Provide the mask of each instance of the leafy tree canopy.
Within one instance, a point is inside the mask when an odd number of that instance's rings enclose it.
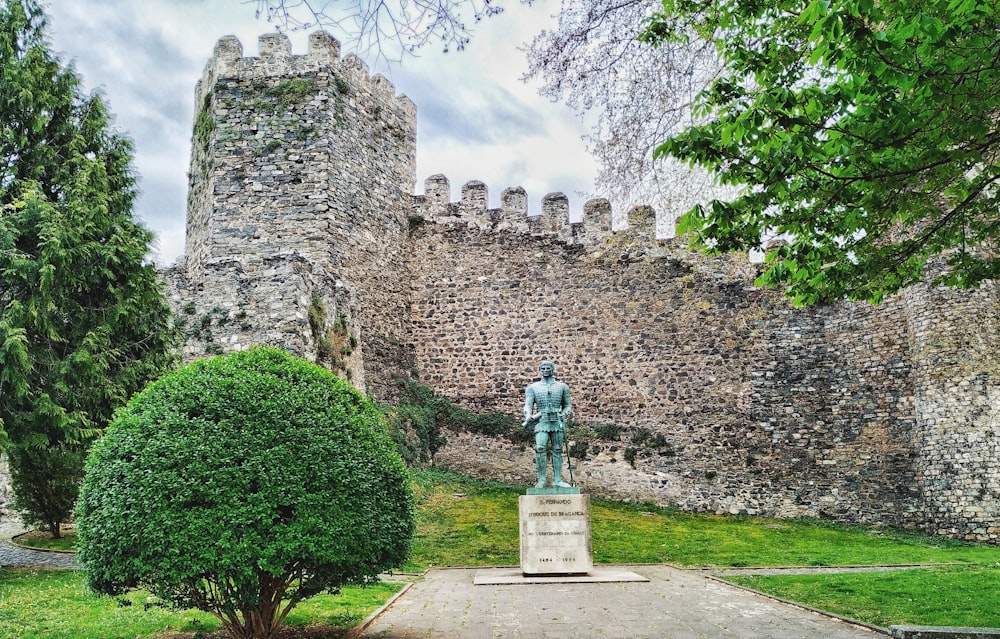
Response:
[[[1000,176],[998,115],[1000,111],[1000,6],[975,0],[664,0],[663,9],[647,23],[644,40],[654,43],[714,41],[725,69],[699,97],[696,113],[704,122],[671,136],[655,151],[659,157],[673,156],[713,170],[722,184],[740,187],[739,196],[694,207],[682,217],[679,230],[692,232],[696,243],[715,251],[742,251],[758,247],[767,237],[787,240],[772,244],[761,283],[782,286],[800,304],[843,298],[880,301],[883,296],[922,279],[966,288],[1000,274],[1000,258],[994,243],[1000,229],[1000,197],[994,184]]]
[[[97,434],[118,407],[170,363],[171,317],[153,266],[145,260],[153,237],[130,213],[136,193],[131,142],[113,130],[109,110],[99,95],[83,93],[79,76],[50,52],[45,35],[45,16],[36,0],[0,0],[0,448],[14,446],[32,450],[33,468],[55,467],[41,457],[47,450],[65,459],[84,459],[66,448],[81,448]],[[62,512],[38,514],[38,519],[58,522],[73,497],[50,500],[44,494],[23,503],[60,503]],[[22,473],[19,491],[46,484],[48,476],[35,483]]]
[[[181,608],[197,607],[218,617],[234,637],[265,639],[272,636],[292,607],[307,597],[347,584],[374,581],[380,572],[400,566],[407,558],[414,529],[413,497],[409,475],[387,433],[380,414],[368,399],[326,370],[276,349],[261,347],[197,362],[167,375],[145,389],[123,409],[91,451],[77,507],[79,554],[89,585],[98,592],[112,595],[140,587]]]

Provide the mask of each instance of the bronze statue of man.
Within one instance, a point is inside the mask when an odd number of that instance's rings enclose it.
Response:
[[[547,450],[551,445],[551,452],[553,471],[553,486],[566,488],[571,486],[562,480],[562,455],[566,421],[571,413],[570,391],[566,384],[555,379],[555,365],[550,361],[544,361],[539,368],[541,379],[527,386],[524,408],[524,427],[533,427],[535,436],[536,488],[544,488],[546,484]]]

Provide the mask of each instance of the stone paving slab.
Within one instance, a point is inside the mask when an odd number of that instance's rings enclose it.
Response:
[[[569,583],[588,583],[648,581],[648,579],[625,568],[616,566],[594,566],[588,574],[580,575],[525,575],[520,568],[477,569],[473,578],[473,584],[477,586],[484,585],[552,584]]]
[[[889,626],[889,634],[895,639],[995,639],[1000,637],[1000,628],[953,627],[920,626],[906,625]]]
[[[876,639],[886,637],[883,633],[789,605],[698,575],[665,566],[629,566],[629,569],[647,578],[649,582],[531,584],[473,586],[476,569],[432,569],[361,633],[361,637],[389,639],[444,638],[483,639],[575,639],[595,637],[641,639],[749,638],[760,639]]]

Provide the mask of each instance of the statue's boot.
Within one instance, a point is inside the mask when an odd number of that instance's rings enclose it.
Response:
[[[545,452],[540,453],[536,452],[536,481],[535,488],[546,488],[546,474],[547,456]]]
[[[556,487],[567,488],[571,487],[569,484],[563,481],[561,475],[562,459],[561,450],[558,454],[553,450],[553,472],[554,476],[553,481],[553,486]]]

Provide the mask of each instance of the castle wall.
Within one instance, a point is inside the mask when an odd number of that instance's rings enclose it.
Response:
[[[915,387],[915,415],[921,436],[916,449],[920,485],[926,517],[924,526],[928,532],[970,539],[996,541],[1000,538],[1000,429],[1000,390],[996,384],[1000,368],[997,355],[1000,350],[1000,300],[995,281],[973,290],[944,289],[921,285],[908,288],[901,296],[907,305],[912,347]]]
[[[766,355],[754,362],[753,420],[770,435],[772,454],[765,460],[762,489],[780,485],[791,495],[785,509],[832,519],[915,526],[922,522],[915,449],[919,443],[913,411],[914,393],[904,306],[892,298],[878,307],[847,303],[786,310],[765,320]]]
[[[310,312],[318,308],[337,309],[351,317],[358,315],[357,301],[326,272],[298,255],[275,255],[247,265],[235,260],[212,263],[192,279],[182,264],[162,272],[170,284],[170,301],[185,337],[181,355],[186,360],[247,348],[256,344],[277,345],[302,357],[317,351],[316,337],[310,325]],[[341,371],[362,371],[359,351],[347,356],[341,364]]]
[[[480,184],[465,189],[462,201],[445,207],[446,181],[435,175],[417,206],[425,220],[412,238],[411,339],[422,381],[462,405],[520,416],[524,387],[537,377],[537,363],[553,358],[560,378],[571,385],[576,417],[586,428],[575,438],[592,437],[596,427],[610,423],[624,427],[617,441],[592,440],[575,474],[582,487],[597,494],[706,511],[831,518],[914,525],[917,498],[912,400],[905,319],[897,302],[874,308],[854,304],[794,310],[777,294],[750,287],[754,268],[743,259],[709,259],[685,250],[675,241],[654,240],[648,211],[633,211],[630,231],[609,234],[605,208],[591,204],[597,219],[569,225],[566,210],[543,206],[541,218],[525,219],[520,205],[488,211]],[[531,481],[530,451],[475,436],[454,434],[437,461],[486,477],[524,482]],[[565,198],[547,196],[545,203],[565,202]],[[632,447],[634,470],[624,454]]]
[[[751,286],[757,269],[743,258],[709,258],[654,236],[655,219],[648,207],[632,209],[626,231],[611,232],[611,206],[602,199],[585,203],[581,223],[572,223],[567,197],[557,193],[542,197],[541,216],[527,218],[527,194],[520,187],[503,191],[498,209],[490,209],[486,184],[470,181],[454,203],[445,177],[427,178],[423,195],[414,197],[415,107],[352,55],[340,61],[337,41],[318,32],[303,56],[292,55],[287,39],[277,33],[260,38],[260,56],[246,58],[236,38],[221,39],[196,92],[186,259],[164,273],[187,336],[186,359],[267,342],[322,363],[382,400],[393,399],[396,377],[416,377],[463,406],[520,416],[524,390],[543,359],[555,360],[560,378],[571,385],[578,422],[569,437],[579,456],[574,477],[589,492],[606,497],[673,505],[690,510],[784,516],[808,516],[923,528],[929,532],[996,542],[1000,533],[1000,393],[997,389],[1000,301],[994,284],[970,292],[915,286],[875,306],[845,303],[796,309],[778,294]],[[533,482],[532,450],[494,438],[451,432],[436,460],[478,476],[520,483]]]

